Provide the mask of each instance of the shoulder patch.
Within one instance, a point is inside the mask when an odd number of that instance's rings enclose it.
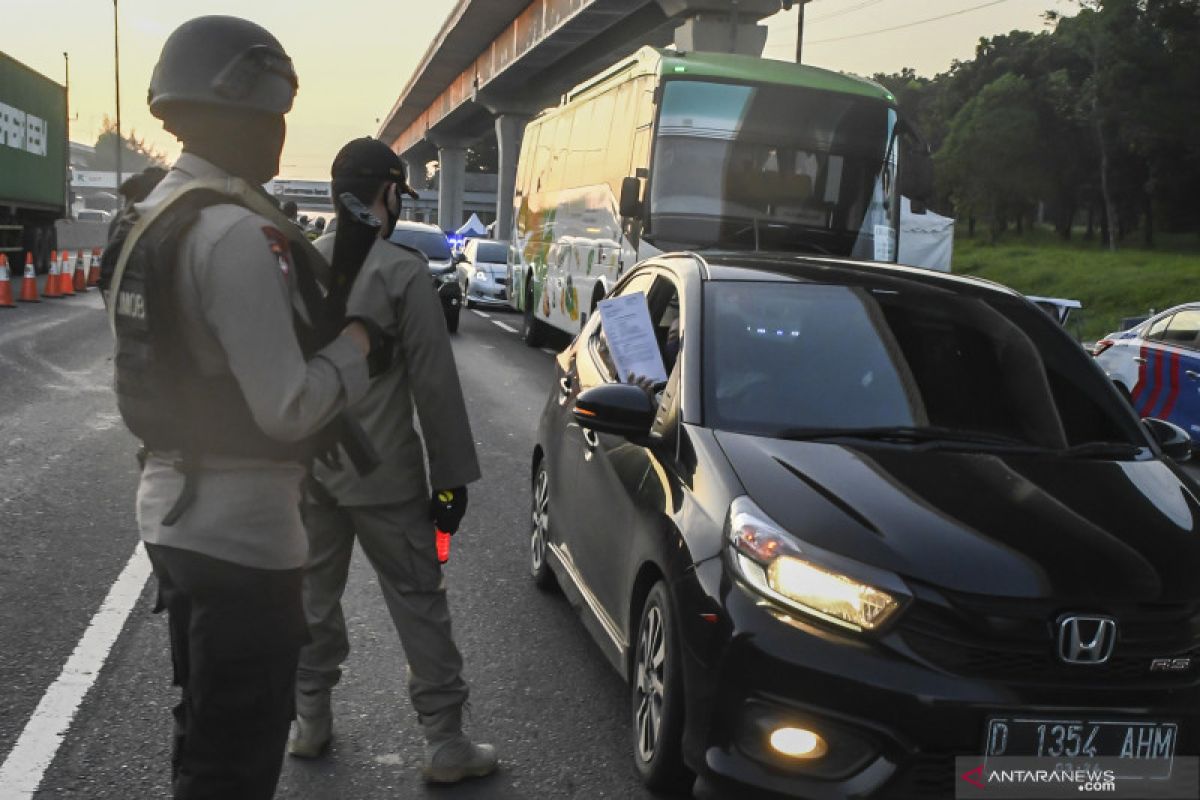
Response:
[[[268,242],[269,249],[276,258],[281,271],[286,277],[290,277],[291,267],[290,247],[286,236],[274,226],[262,226],[262,231]]]

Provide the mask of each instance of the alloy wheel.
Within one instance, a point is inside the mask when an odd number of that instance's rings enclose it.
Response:
[[[639,637],[635,673],[637,699],[636,718],[638,756],[644,762],[649,762],[654,758],[661,736],[665,694],[664,690],[667,652],[667,646],[662,611],[657,605],[650,605],[645,613]]]

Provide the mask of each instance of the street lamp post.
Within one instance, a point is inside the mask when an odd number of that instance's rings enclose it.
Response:
[[[64,151],[64,173],[65,177],[64,196],[64,213],[70,218],[72,205],[71,190],[70,143],[70,80],[69,57],[68,51],[63,52],[65,71],[65,90],[64,101],[66,109],[65,120]]]
[[[805,21],[805,12],[806,6],[810,0],[799,0],[798,7],[798,21],[796,45],[796,55],[795,60],[797,64],[802,63],[802,56]]]
[[[120,76],[119,69],[118,5],[118,0],[113,0],[114,14],[114,59],[116,106],[116,183],[118,191],[122,181],[122,158],[123,140],[121,130]]]

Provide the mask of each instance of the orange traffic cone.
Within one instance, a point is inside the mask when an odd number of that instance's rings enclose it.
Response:
[[[37,283],[36,273],[34,264],[32,254],[27,252],[26,261],[24,272],[24,277],[18,300],[22,302],[40,302]]]
[[[16,308],[13,298],[9,269],[7,258],[4,254],[0,254],[0,308]]]
[[[101,275],[101,252],[99,248],[93,248],[91,256],[90,268],[87,279],[87,285],[90,287],[99,286]]]
[[[57,251],[52,251],[51,258],[50,269],[45,282],[42,295],[45,298],[53,299],[62,297],[60,285],[60,265]]]
[[[74,296],[75,292],[74,287],[74,263],[71,258],[69,251],[63,251],[60,255],[62,261],[59,289],[63,296]]]
[[[79,293],[86,293],[88,286],[84,257],[84,253],[82,250],[78,252],[75,266],[73,286],[74,292]]]

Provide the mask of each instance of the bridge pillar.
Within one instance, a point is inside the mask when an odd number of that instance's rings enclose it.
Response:
[[[509,241],[512,233],[514,209],[513,204],[518,162],[526,124],[530,118],[528,114],[502,113],[495,118],[498,158],[498,179],[494,238],[504,241]]]
[[[463,225],[463,219],[466,155],[466,147],[458,143],[440,143],[438,147],[439,177],[438,214],[438,224],[443,230],[452,231]]]

